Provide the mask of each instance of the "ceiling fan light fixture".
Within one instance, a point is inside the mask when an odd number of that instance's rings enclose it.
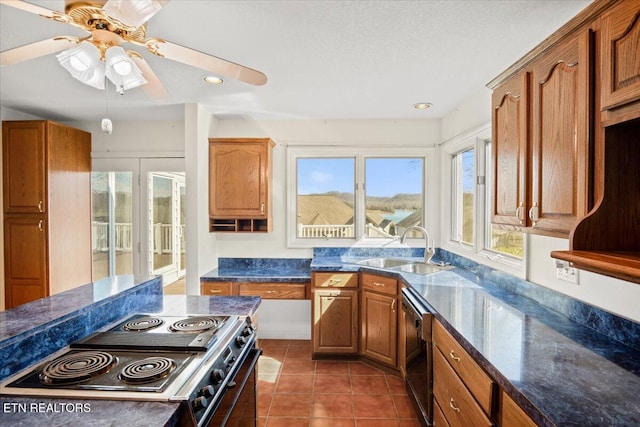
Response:
[[[121,46],[113,46],[106,51],[105,58],[106,67],[105,74],[116,87],[119,93],[123,94],[123,91],[137,87],[147,83],[138,67]]]
[[[62,67],[69,71],[72,76],[81,82],[99,89],[104,89],[104,66],[100,60],[100,51],[95,45],[89,42],[83,42],[72,48],[61,52],[55,56]]]
[[[111,17],[114,18],[124,24],[137,28],[142,25],[157,12],[158,12],[167,1],[149,0],[109,0],[102,9]]]

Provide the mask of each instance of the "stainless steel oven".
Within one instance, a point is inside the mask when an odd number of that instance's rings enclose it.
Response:
[[[405,366],[407,391],[417,410],[420,423],[425,426],[432,424],[433,416],[433,383],[431,323],[432,315],[426,306],[416,294],[409,288],[403,288],[402,293],[402,305],[405,316],[405,341],[406,351]]]

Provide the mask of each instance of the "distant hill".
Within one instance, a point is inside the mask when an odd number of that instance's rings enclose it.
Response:
[[[422,208],[422,204],[423,202],[421,194],[414,194],[400,193],[390,197],[368,196],[366,209],[392,213],[397,210],[417,210]],[[348,205],[352,207],[354,202],[354,193],[334,191],[320,194],[311,194],[314,195],[320,195],[333,196],[341,200]]]

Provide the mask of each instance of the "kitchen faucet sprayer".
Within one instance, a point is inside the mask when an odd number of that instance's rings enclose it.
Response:
[[[425,250],[424,255],[425,259],[425,263],[430,263],[435,253],[434,247],[430,246],[430,237],[428,231],[424,228],[420,226],[415,225],[407,228],[402,235],[400,242],[402,244],[404,244],[408,233],[411,230],[417,230],[421,232],[424,236],[425,240]]]

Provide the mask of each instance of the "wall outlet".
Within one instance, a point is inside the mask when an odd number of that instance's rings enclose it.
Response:
[[[568,262],[556,260],[555,264],[556,266],[556,275],[557,279],[574,284],[579,285],[579,277],[578,270],[570,266]]]

